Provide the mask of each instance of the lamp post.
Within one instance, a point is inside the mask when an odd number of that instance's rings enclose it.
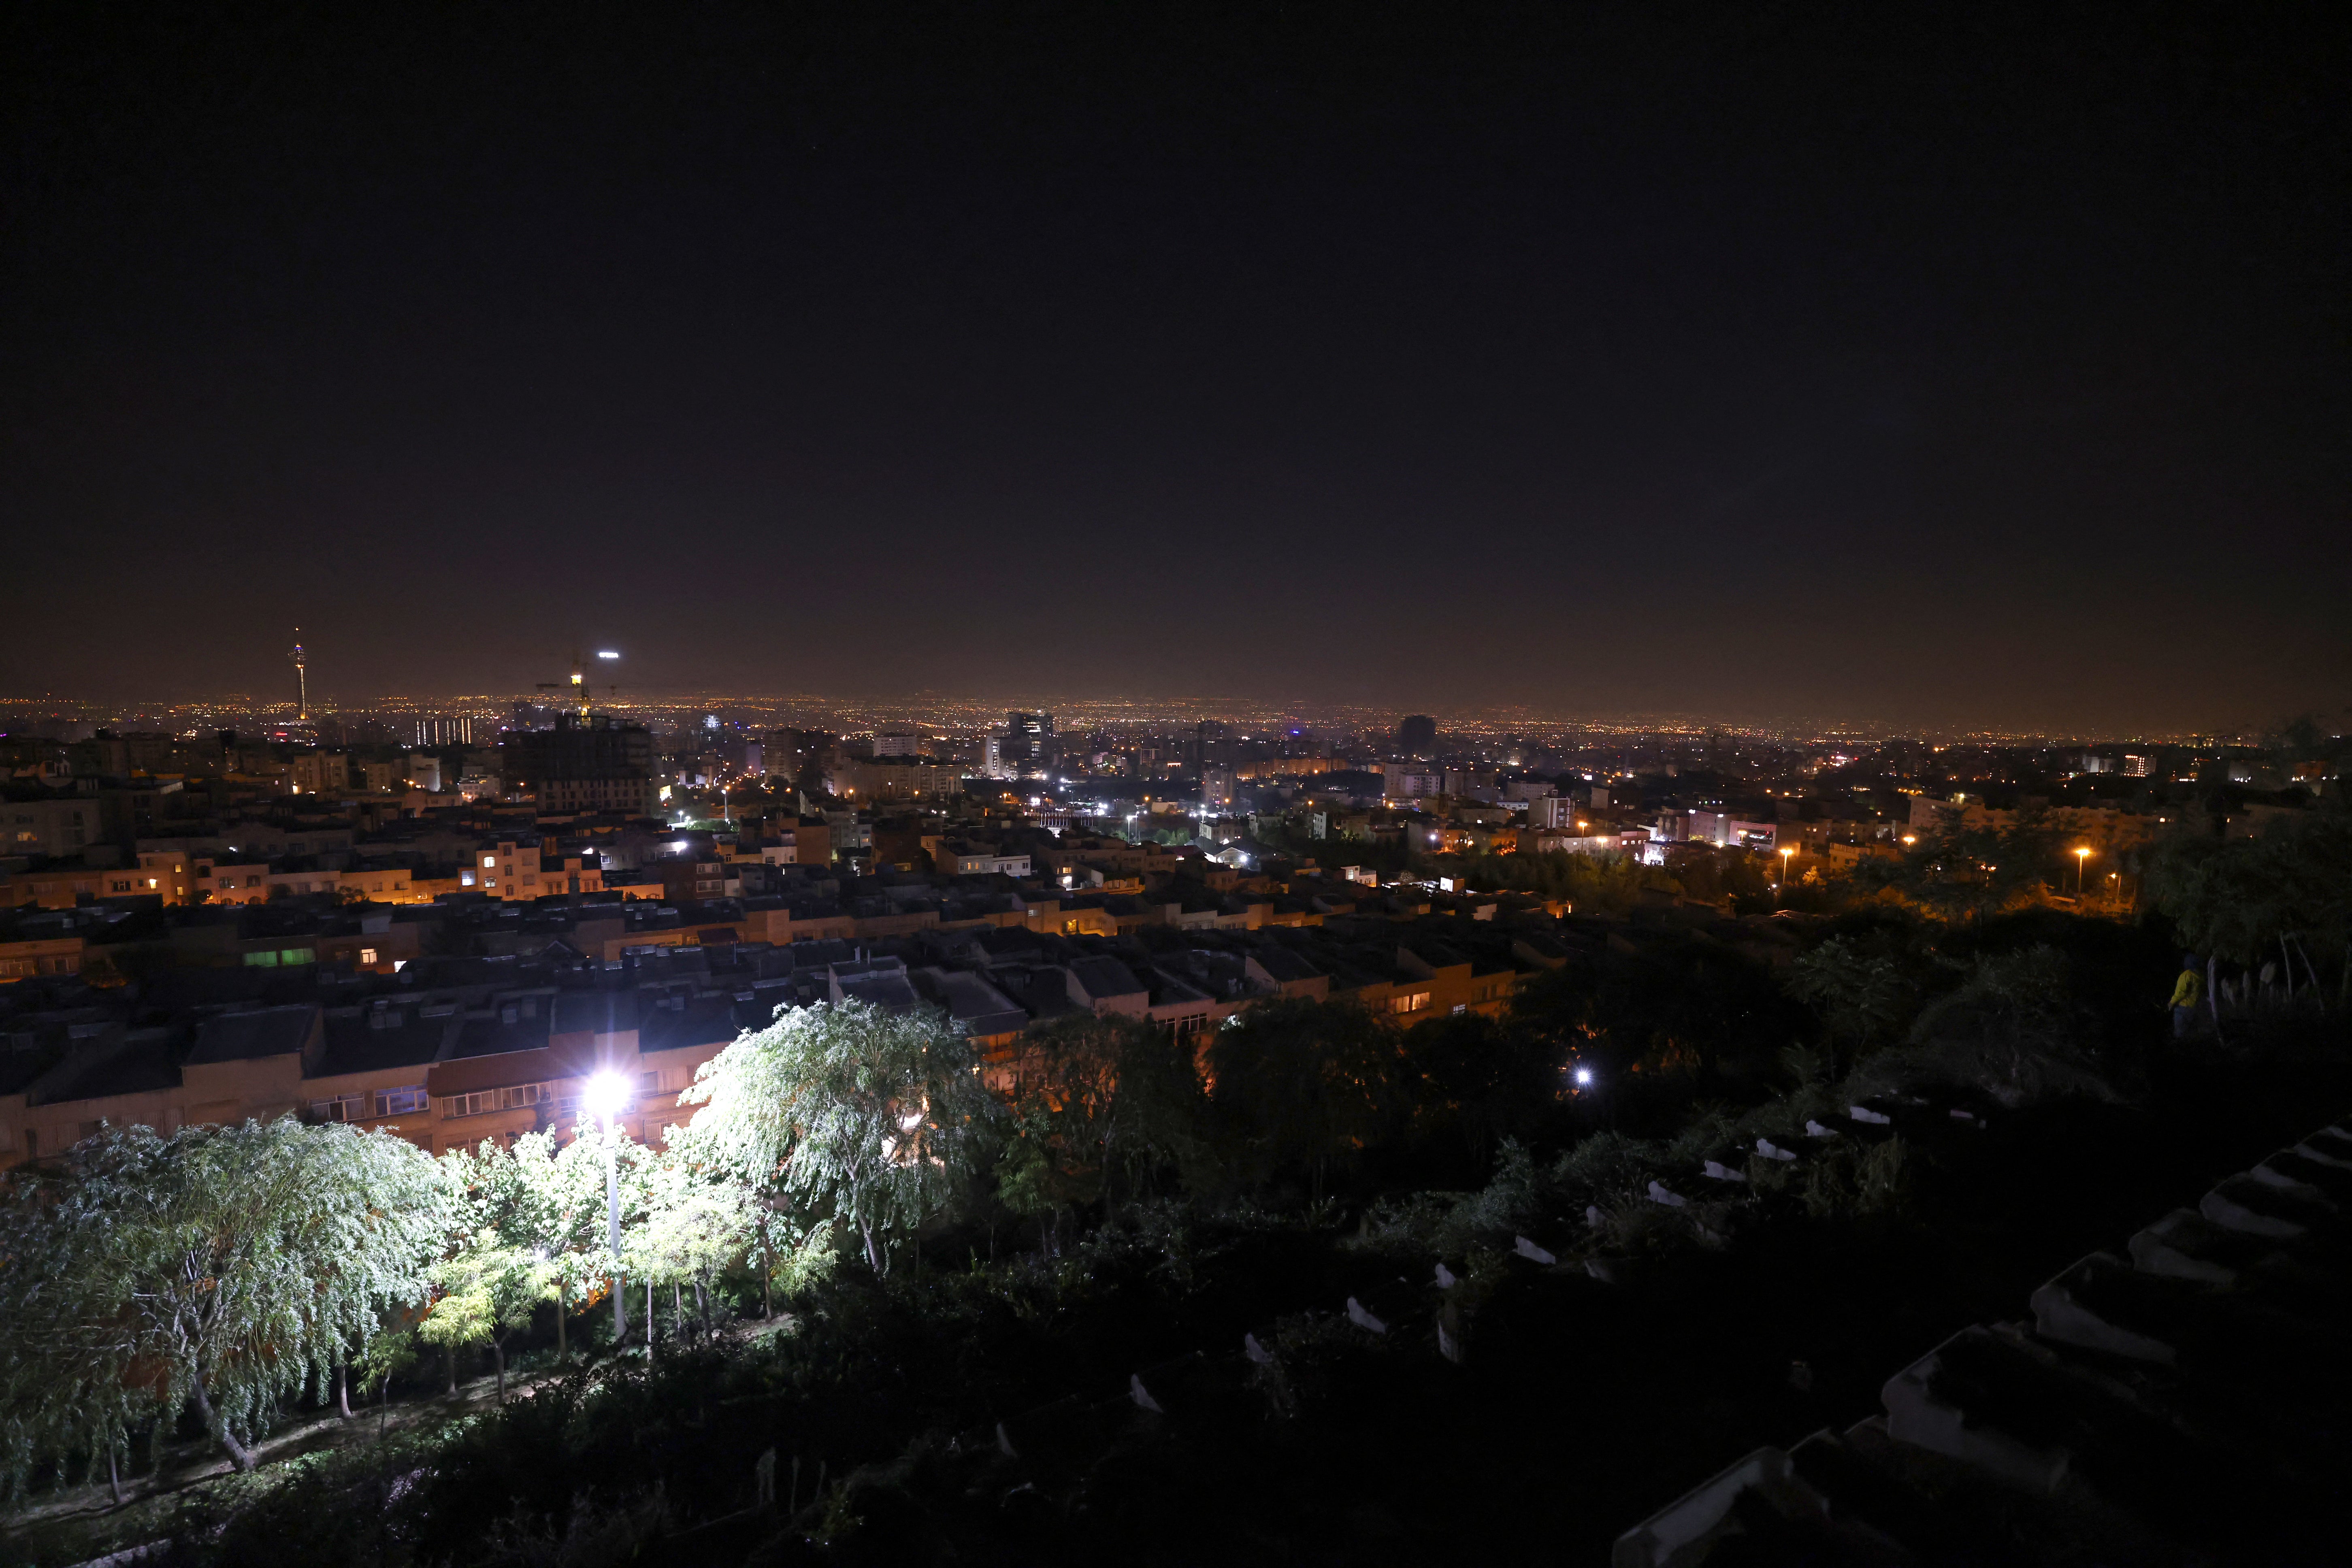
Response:
[[[2078,867],[2078,898],[2082,896],[2084,889],[2084,875],[2087,858],[2093,851],[2087,847],[2078,847],[2073,852],[2077,856]]]
[[[1782,847],[1778,851],[1783,862],[1781,887],[1784,892],[1794,852],[1793,847]]]
[[[618,1073],[605,1070],[593,1076],[586,1086],[583,1098],[590,1112],[603,1120],[605,1128],[604,1152],[608,1205],[608,1240],[614,1260],[613,1300],[615,1349],[626,1339],[625,1276],[620,1268],[621,1226],[616,1153],[620,1125],[618,1113],[627,1099],[627,1087]]]

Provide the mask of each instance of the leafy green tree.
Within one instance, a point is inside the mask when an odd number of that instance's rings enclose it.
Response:
[[[505,1342],[515,1331],[528,1328],[539,1305],[557,1300],[555,1269],[542,1249],[509,1244],[492,1227],[475,1232],[459,1250],[433,1268],[430,1278],[436,1293],[418,1330],[425,1342],[448,1352],[454,1370],[454,1351],[467,1345],[488,1344],[496,1366],[499,1402],[504,1404],[506,1389]]]
[[[427,1268],[445,1245],[446,1201],[429,1158],[396,1136],[283,1121],[184,1129],[165,1138],[142,1126],[104,1132],[76,1146],[60,1175],[21,1179],[10,1189],[0,1230],[0,1440],[15,1484],[45,1455],[115,1453],[142,1423],[172,1420],[191,1407],[236,1468],[253,1468],[252,1442],[268,1426],[279,1400],[310,1384],[322,1393],[354,1343],[363,1347],[380,1332],[383,1308],[425,1298]]]
[[[2159,844],[2151,858],[2148,884],[2151,896],[2189,945],[2212,956],[2252,967],[2276,956],[2290,977],[2301,955],[2306,978],[2316,978],[2311,950],[2352,961],[2352,816],[2339,810],[2315,810],[2294,819],[2276,821],[2258,838],[2225,839],[2206,834],[2184,833]]]
[[[1529,978],[1513,998],[1512,1026],[1599,1068],[1613,1096],[1630,1091],[1634,1075],[1644,1087],[1667,1079],[1711,1080],[1730,1058],[1763,1067],[1808,1023],[1801,1009],[1786,996],[1762,964],[1719,943],[1705,939],[1659,936],[1631,953],[1609,951],[1575,955],[1563,966]]]
[[[1471,887],[1482,891],[1517,891],[1566,902],[1582,912],[1627,914],[1637,905],[1644,889],[1673,890],[1678,884],[1664,868],[1644,867],[1623,855],[1586,856],[1556,852],[1542,855],[1518,854],[1468,857],[1465,862]]]
[[[475,1150],[453,1149],[438,1162],[454,1206],[453,1230],[461,1244],[479,1231],[494,1230],[504,1244],[526,1248],[547,1262],[555,1294],[559,1360],[568,1352],[568,1317],[574,1304],[592,1301],[616,1272],[609,1244],[608,1203],[604,1176],[604,1129],[583,1121],[574,1141],[560,1144],[551,1131],[524,1132],[508,1148],[487,1140]],[[643,1223],[642,1165],[653,1153],[624,1137],[618,1150],[625,1226]]]
[[[684,1133],[693,1156],[740,1176],[760,1192],[774,1191],[803,1215],[831,1218],[857,1233],[869,1268],[884,1273],[890,1237],[913,1231],[960,1196],[992,1140],[999,1110],[981,1080],[976,1053],[936,1009],[894,1014],[855,1000],[786,1011],[769,1028],[744,1036],[702,1068],[680,1101],[706,1108]]]
[[[1259,1005],[1238,1016],[1213,1037],[1209,1053],[1213,1106],[1230,1134],[1229,1148],[1243,1173],[1262,1181],[1287,1167],[1304,1168],[1312,1195],[1319,1200],[1331,1167],[1348,1162],[1387,1130],[1401,1108],[1402,1058],[1396,1027],[1355,1003],[1286,998]]]
[[[1829,938],[1790,963],[1787,984],[1791,994],[1817,1008],[1832,1037],[1849,1041],[1857,1054],[1864,1054],[1897,1033],[1914,1004],[1913,985],[1905,966],[1887,952],[1871,950],[1854,937],[1841,935]]]
[[[1960,826],[1956,823],[1921,836],[1918,842],[1898,856],[1865,858],[1849,875],[1850,885],[1863,893],[1885,891],[1944,921],[1980,921],[1989,915],[2036,901],[2043,896],[2057,868],[2058,837],[2037,816],[2029,816],[2006,828]]]
[[[394,1377],[408,1372],[418,1360],[418,1342],[412,1310],[400,1306],[379,1313],[378,1332],[366,1342],[355,1363],[356,1382],[363,1400],[370,1386],[375,1387],[379,1408],[377,1435],[380,1441],[388,1424],[389,1384]]]
[[[606,1163],[608,1140],[617,1173],[625,1251],[629,1235],[644,1222],[645,1167],[656,1153],[627,1137],[583,1118],[572,1141],[558,1145],[541,1134],[526,1134],[515,1143],[515,1156],[524,1164],[547,1207],[546,1242],[554,1268],[559,1300],[559,1353],[566,1349],[562,1334],[563,1317],[574,1303],[586,1308],[605,1298],[625,1268],[611,1250]],[[534,1163],[530,1156],[544,1151],[545,1164]]]
[[[1767,868],[1767,858],[1744,848],[1729,848],[1703,844],[1680,847],[1668,869],[1685,895],[1707,903],[1728,903],[1739,913],[1770,910],[1775,900],[1771,878]]]
[[[1016,1213],[1036,1216],[1047,1225],[1047,1247],[1063,1214],[1090,1205],[1103,1195],[1108,1162],[1108,1148],[1118,1083],[1115,1047],[1102,1034],[1110,1022],[1089,1016],[1065,1021],[1024,1044],[1009,1113],[1007,1134],[996,1171],[999,1199]]]
[[[2101,1063],[2096,1019],[2075,998],[2071,963],[2057,948],[2042,942],[2021,949],[1979,955],[1960,984],[1926,1005],[1914,1023],[1906,1047],[1874,1055],[1846,1084],[1853,1095],[1909,1092],[1928,1083],[1967,1088],[2012,1107],[2052,1097],[2081,1096],[2109,1100],[2118,1097],[2117,1076],[2128,1077],[2129,1062]]]
[[[653,1154],[641,1169],[646,1215],[629,1248],[629,1274],[654,1285],[692,1286],[706,1331],[709,1326],[708,1295],[719,1274],[739,1262],[756,1241],[756,1199],[747,1184],[730,1173],[697,1163],[679,1150]]]
[[[1461,1139],[1466,1153],[1483,1160],[1496,1141],[1527,1130],[1533,1121],[1562,1097],[1566,1052],[1556,1044],[1479,1014],[1439,1018],[1401,1033],[1403,1081],[1417,1135],[1426,1137],[1448,1129]]]
[[[2065,956],[2049,944],[2039,944],[2022,951],[1983,955],[1976,961],[1963,983],[1923,1009],[1913,1029],[1914,1040],[1931,1040],[1940,1037],[1982,1039],[2019,1048],[2057,1051],[2071,1049],[2081,1032]]]
[[[1062,1019],[1024,1040],[1010,1110],[1010,1135],[997,1170],[1000,1197],[1018,1212],[1050,1215],[1112,1199],[1116,1192],[1142,1196],[1166,1169],[1199,1172],[1207,1155],[1202,1122],[1207,1105],[1192,1045],[1140,1019],[1087,1014]]]

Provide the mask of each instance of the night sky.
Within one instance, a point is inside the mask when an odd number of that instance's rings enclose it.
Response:
[[[299,623],[318,688],[337,695],[506,689],[560,676],[574,642],[624,649],[637,689],[1173,695],[1776,718],[2123,731],[2256,723],[2352,702],[2352,367],[2347,364],[2347,49],[2334,7],[259,7],[242,13],[99,5],[10,7],[0,31],[6,132],[0,289],[0,691],[161,697],[280,684]]]

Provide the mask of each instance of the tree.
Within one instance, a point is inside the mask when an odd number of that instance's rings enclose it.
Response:
[[[1319,1201],[1330,1166],[1348,1160],[1380,1135],[1400,1105],[1401,1057],[1396,1028],[1386,1020],[1352,1003],[1288,999],[1265,1002],[1237,1016],[1213,1037],[1210,1053],[1213,1101],[1259,1181],[1293,1163],[1307,1170],[1311,1195]]]
[[[2340,811],[2312,811],[2296,820],[2274,822],[2259,839],[2230,839],[2183,833],[2158,845],[2150,867],[2148,890],[2188,943],[2209,955],[2252,967],[2276,953],[2292,983],[2296,943],[2309,979],[2317,980],[2308,955],[2311,946],[2352,960],[2352,817]]]
[[[1045,1229],[1045,1244],[1050,1252],[1063,1214],[1090,1205],[1104,1194],[1113,1104],[1118,1085],[1115,1047],[1101,1027],[1108,1022],[1090,1015],[1065,1021],[1024,1044],[1003,1151],[996,1167],[998,1196],[1013,1212],[1038,1217]]]
[[[1083,1013],[1059,1021],[1024,1040],[1010,1113],[1010,1136],[998,1170],[1000,1195],[1016,1211],[1047,1215],[1111,1199],[1116,1189],[1133,1196],[1147,1193],[1164,1168],[1199,1173],[1207,1152],[1202,1124],[1206,1104],[1192,1044],[1139,1019]]]
[[[376,1388],[379,1409],[377,1437],[381,1441],[388,1424],[389,1384],[393,1378],[408,1371],[417,1361],[417,1338],[410,1310],[403,1306],[380,1314],[379,1332],[368,1341],[355,1363],[356,1380],[363,1400],[371,1384]]]
[[[1635,1073],[1647,1093],[1664,1081],[1708,1082],[1729,1059],[1759,1066],[1769,1062],[1806,1021],[1802,1010],[1786,996],[1762,964],[1712,940],[1660,935],[1632,952],[1611,951],[1574,954],[1564,966],[1532,976],[1512,998],[1512,1025],[1600,1068],[1614,1096],[1632,1089]]]
[[[1466,858],[1466,874],[1473,887],[1482,891],[1519,891],[1570,903],[1580,912],[1631,912],[1645,889],[1670,890],[1679,884],[1663,868],[1644,867],[1622,855],[1590,856],[1554,852]]]
[[[572,1141],[557,1147],[549,1134],[526,1134],[517,1140],[513,1152],[547,1205],[547,1237],[558,1293],[559,1354],[564,1352],[563,1323],[573,1301],[584,1307],[602,1300],[621,1275],[624,1264],[611,1250],[610,1203],[605,1174],[608,1139],[616,1171],[624,1236],[642,1218],[643,1184],[640,1173],[651,1152],[622,1134],[583,1118]],[[539,1164],[532,1156],[543,1154],[546,1163]]]
[[[311,1383],[321,1394],[351,1348],[379,1334],[383,1307],[424,1299],[426,1268],[443,1247],[446,1203],[428,1157],[396,1136],[283,1121],[183,1129],[167,1139],[144,1127],[106,1131],[76,1146],[58,1177],[20,1179],[9,1194],[0,1231],[9,1266],[0,1271],[0,1441],[13,1482],[45,1455],[115,1453],[142,1422],[173,1420],[190,1406],[238,1469],[254,1467],[250,1441],[265,1429],[278,1400]]]
[[[629,1272],[651,1284],[692,1285],[705,1331],[709,1329],[708,1295],[719,1274],[740,1259],[755,1240],[755,1201],[749,1187],[732,1175],[693,1162],[679,1151],[650,1158],[642,1171],[646,1197],[646,1218],[628,1254]]]
[[[1985,916],[2042,899],[2056,863],[2057,837],[2038,816],[2028,816],[2008,828],[1958,826],[1955,822],[1921,837],[1919,842],[1899,856],[1865,858],[1850,874],[1850,881],[1861,892],[1887,891],[1940,919],[1981,921]]]
[[[453,1207],[453,1232],[461,1247],[478,1232],[494,1231],[505,1245],[526,1248],[547,1263],[555,1301],[559,1359],[567,1352],[567,1319],[574,1299],[585,1300],[612,1274],[603,1161],[603,1131],[583,1125],[578,1141],[560,1146],[550,1131],[520,1134],[509,1149],[486,1139],[476,1150],[452,1149],[438,1163]]]
[[[1787,983],[1790,993],[1817,1008],[1832,1037],[1850,1040],[1858,1054],[1864,1054],[1895,1033],[1913,1005],[1913,988],[1904,966],[1885,951],[1872,952],[1853,937],[1841,935],[1829,938],[1790,963]]]
[[[499,1403],[503,1404],[506,1389],[504,1343],[514,1331],[528,1327],[539,1304],[557,1300],[556,1270],[542,1250],[507,1243],[493,1227],[478,1231],[452,1256],[433,1268],[430,1278],[436,1293],[418,1330],[423,1339],[452,1354],[461,1345],[486,1343],[491,1348],[496,1367]]]
[[[1435,1019],[1402,1033],[1403,1067],[1417,1135],[1426,1137],[1446,1129],[1458,1134],[1467,1154],[1483,1161],[1496,1141],[1521,1131],[1561,1098],[1567,1051],[1559,1044],[1474,1013]]]
[[[896,1014],[854,1000],[785,1011],[766,1029],[742,1037],[703,1068],[680,1101],[708,1108],[682,1135],[692,1157],[745,1179],[757,1191],[772,1190],[805,1214],[829,1217],[858,1233],[869,1268],[884,1273],[890,1236],[912,1231],[960,1194],[992,1140],[999,1110],[982,1082],[972,1047],[934,1008]]]

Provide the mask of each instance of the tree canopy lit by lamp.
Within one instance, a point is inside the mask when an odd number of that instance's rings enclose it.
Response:
[[[615,1349],[625,1341],[627,1330],[625,1304],[625,1277],[620,1268],[621,1231],[616,1147],[620,1132],[619,1113],[630,1098],[630,1085],[621,1074],[608,1069],[593,1073],[583,1087],[582,1102],[591,1114],[603,1121],[607,1134],[604,1144],[608,1205],[608,1241],[614,1262],[613,1298]]]

